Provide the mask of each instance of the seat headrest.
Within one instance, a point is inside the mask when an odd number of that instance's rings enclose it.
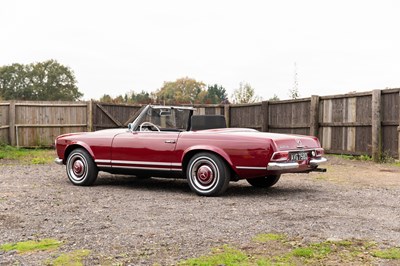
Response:
[[[191,118],[191,125],[190,130],[194,131],[197,130],[202,130],[220,128],[226,128],[226,121],[224,116],[222,115],[193,115]]]

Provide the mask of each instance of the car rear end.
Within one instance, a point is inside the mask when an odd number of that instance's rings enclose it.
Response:
[[[327,161],[323,156],[324,154],[324,150],[321,146],[318,139],[315,137],[283,135],[277,135],[272,138],[273,140],[272,144],[274,147],[274,151],[267,166],[267,171],[274,174],[302,172],[319,171],[327,171],[324,169],[319,167],[319,165]]]

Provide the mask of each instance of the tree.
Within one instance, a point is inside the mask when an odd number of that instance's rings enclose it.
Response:
[[[78,90],[76,84],[77,82],[73,72],[70,68],[60,64],[54,60],[49,60],[44,62],[34,63],[28,65],[18,64],[14,64],[7,66],[0,67],[0,97],[6,100],[59,100],[72,101],[77,100],[84,95]]]
[[[269,98],[269,101],[278,101],[281,99],[275,94],[274,93],[273,97]]]
[[[227,94],[225,88],[217,84],[213,84],[215,85],[208,85],[207,93],[206,95],[203,103],[212,104],[218,104],[227,100]]]
[[[257,95],[255,95],[255,90],[251,86],[249,83],[245,83],[241,82],[239,88],[233,91],[233,99],[234,103],[240,104],[245,103],[252,103],[256,102],[261,101],[261,97],[260,97]]]
[[[104,94],[99,100],[101,102],[107,103],[111,103],[113,102],[113,98],[109,95],[108,94]]]
[[[158,90],[155,94],[157,101],[164,104],[192,104],[198,102],[198,97],[201,92],[205,89],[205,85],[203,82],[199,82],[193,79],[186,77],[184,78],[180,78],[173,82],[165,82],[162,88]]]
[[[289,95],[290,99],[296,99],[300,97],[300,95],[299,91],[297,87],[293,87],[293,88],[289,90]]]
[[[143,90],[139,93],[135,94],[135,92],[132,92],[130,97],[128,99],[129,102],[137,103],[142,104],[147,104],[152,103],[152,99],[150,94],[147,92]]]

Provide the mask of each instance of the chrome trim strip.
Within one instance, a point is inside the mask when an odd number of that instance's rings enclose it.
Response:
[[[259,167],[243,166],[238,166],[235,168],[243,170],[266,170],[266,167]]]
[[[99,164],[97,163],[105,163],[110,164],[111,162],[111,160],[105,160],[97,159],[96,158],[95,163]]]
[[[101,164],[96,165],[99,167],[108,168],[112,168],[112,166],[108,164],[103,164],[105,165]]]
[[[281,163],[277,162],[270,162],[267,167],[267,170],[282,170],[293,169],[297,169],[299,166],[300,165],[296,162]]]
[[[63,165],[63,160],[59,158],[56,158],[54,161],[55,163],[59,165]]]
[[[115,166],[114,164],[113,168],[131,169],[145,170],[149,170],[166,171],[170,171],[173,169],[168,168],[164,168],[148,167],[144,167],[128,166]]]
[[[116,160],[112,160],[111,163],[114,164],[119,164],[136,165],[142,165],[159,166],[176,166],[181,167],[181,163],[175,163],[159,162],[155,162],[137,161],[132,161]]]

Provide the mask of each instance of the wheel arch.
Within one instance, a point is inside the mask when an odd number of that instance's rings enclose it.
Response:
[[[226,164],[229,168],[233,180],[237,173],[229,156],[226,152],[221,149],[214,147],[201,146],[197,146],[189,149],[185,151],[182,157],[182,171],[186,176],[186,170],[188,166],[190,160],[195,154],[203,152],[206,152],[214,154],[220,157]]]
[[[88,152],[94,161],[94,154],[92,150],[90,148],[86,143],[77,142],[67,146],[67,147],[64,152],[64,156],[63,163],[65,164],[67,160],[68,157],[72,151],[78,148],[82,148]]]

